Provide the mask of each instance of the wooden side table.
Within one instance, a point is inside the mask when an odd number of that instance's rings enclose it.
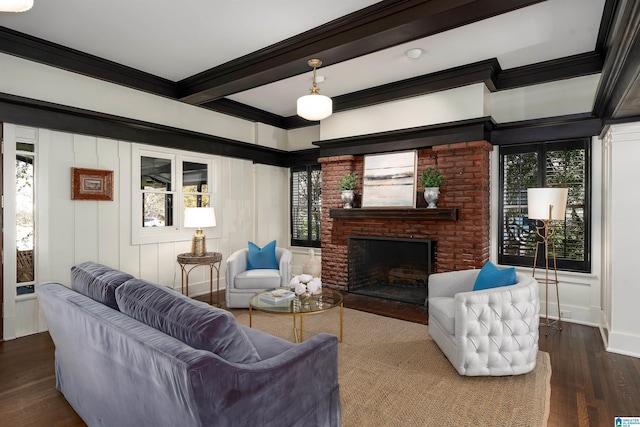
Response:
[[[196,266],[209,266],[210,270],[210,293],[209,304],[213,305],[212,291],[213,275],[213,269],[215,268],[217,275],[217,287],[216,306],[220,308],[219,293],[219,282],[220,266],[222,259],[222,254],[217,252],[208,252],[203,256],[195,256],[190,253],[182,253],[177,256],[177,261],[181,268],[181,291],[183,294],[186,287],[186,295],[188,298],[189,274]]]

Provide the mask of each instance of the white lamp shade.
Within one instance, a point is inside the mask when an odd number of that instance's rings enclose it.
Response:
[[[332,114],[332,99],[326,96],[315,93],[300,97],[297,101],[297,114],[307,120],[316,121],[324,119],[328,117]]]
[[[23,12],[28,10],[33,7],[33,0],[0,0],[0,12]]]
[[[215,212],[213,207],[201,207],[199,208],[186,208],[185,211],[184,223],[184,227],[189,228],[203,228],[212,227],[216,226]]]
[[[568,192],[568,188],[528,188],[528,218],[542,220],[564,220],[567,202]],[[549,218],[550,214],[549,209],[552,205],[551,214],[551,218]]]

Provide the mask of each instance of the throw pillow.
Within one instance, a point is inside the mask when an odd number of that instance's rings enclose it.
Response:
[[[476,279],[473,289],[474,291],[512,285],[516,283],[516,273],[515,268],[498,269],[493,263],[489,261],[481,269]]]
[[[237,363],[252,363],[261,360],[252,343],[238,324],[235,318],[230,312],[210,306],[202,302],[193,300],[168,288],[163,287],[138,279],[132,279],[125,283],[116,290],[116,299],[121,312],[185,343],[193,348],[212,352],[226,360]]]
[[[257,269],[279,269],[276,257],[276,241],[274,240],[261,248],[252,242],[248,242],[248,270]]]

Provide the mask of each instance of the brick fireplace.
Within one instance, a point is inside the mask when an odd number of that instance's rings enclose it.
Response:
[[[350,210],[343,210],[339,191],[336,187],[340,176],[349,172],[356,172],[362,181],[364,159],[363,155],[343,155],[319,158],[322,168],[322,280],[324,285],[348,292],[348,243],[351,236],[429,240],[435,242],[434,272],[441,272],[482,267],[489,258],[490,238],[490,154],[493,145],[485,141],[476,141],[439,145],[418,149],[418,176],[429,165],[438,167],[447,178],[442,187],[437,209],[426,209],[421,186],[417,185],[417,209],[364,209],[357,207]],[[355,192],[360,194],[362,187],[361,180]]]

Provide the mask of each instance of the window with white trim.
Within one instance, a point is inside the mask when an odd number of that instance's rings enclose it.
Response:
[[[220,208],[219,198],[220,178],[220,159],[214,156],[199,155],[195,153],[145,146],[134,144],[132,151],[132,244],[158,243],[170,241],[189,240],[194,230],[184,229],[183,224],[184,208],[189,207],[209,207]],[[219,237],[220,225],[206,233],[208,237]],[[217,211],[217,223],[220,224],[221,211]]]

